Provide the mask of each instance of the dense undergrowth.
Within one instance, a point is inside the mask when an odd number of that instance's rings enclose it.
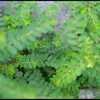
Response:
[[[100,1],[54,1],[54,4],[50,5],[46,5],[46,11],[41,12],[41,7],[34,1],[20,1],[14,2],[12,1],[8,3],[9,7],[4,12],[5,14],[0,13],[0,98],[67,98],[69,99],[74,98],[78,98],[78,95],[79,89],[86,88],[94,88],[98,90],[100,89]],[[60,7],[64,4],[71,9],[67,9],[67,12],[70,13],[70,18],[65,20],[62,27],[60,27],[58,31],[54,32],[53,29],[57,25],[57,21],[55,16],[57,13],[57,9],[62,8]],[[40,17],[34,17],[31,10],[31,5],[34,5],[33,10],[40,14]],[[17,11],[13,16],[12,11],[13,9]],[[13,7],[13,5],[17,5],[18,3],[19,7]],[[99,93],[95,98],[100,98]]]

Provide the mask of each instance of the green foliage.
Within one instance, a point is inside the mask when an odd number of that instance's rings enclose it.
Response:
[[[100,89],[100,6],[100,2],[96,1],[79,1],[81,2],[75,1],[54,1],[54,4],[50,5],[46,5],[46,11],[42,11],[38,4],[34,1],[21,1],[13,2],[6,3],[10,6],[3,12],[6,14],[2,15],[0,12],[0,91],[0,98],[39,98],[66,98],[70,99],[73,98],[78,98],[77,94],[81,88],[94,88],[98,90]],[[70,14],[70,18],[65,20],[62,26],[56,32],[52,31],[57,24],[57,21],[55,15],[57,15],[57,9],[62,8],[60,7],[64,4],[70,8],[66,10]],[[39,17],[34,17],[31,11],[31,5],[34,5],[33,11],[39,13]],[[15,14],[12,14],[12,10],[16,10]],[[17,5],[18,3],[18,7],[13,7],[13,5]],[[97,93],[97,98],[100,98],[100,97]]]
[[[27,88],[20,83],[19,84],[16,80],[12,79],[14,80],[10,79],[12,78],[6,77],[5,76],[1,74],[0,77],[0,91],[1,89],[0,94],[0,98],[6,99],[9,98],[17,98],[15,99],[22,98],[34,98],[34,92],[29,88]]]

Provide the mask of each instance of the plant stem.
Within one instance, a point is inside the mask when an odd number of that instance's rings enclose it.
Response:
[[[30,12],[31,16],[32,14],[33,20],[35,20],[35,19],[31,11]]]

